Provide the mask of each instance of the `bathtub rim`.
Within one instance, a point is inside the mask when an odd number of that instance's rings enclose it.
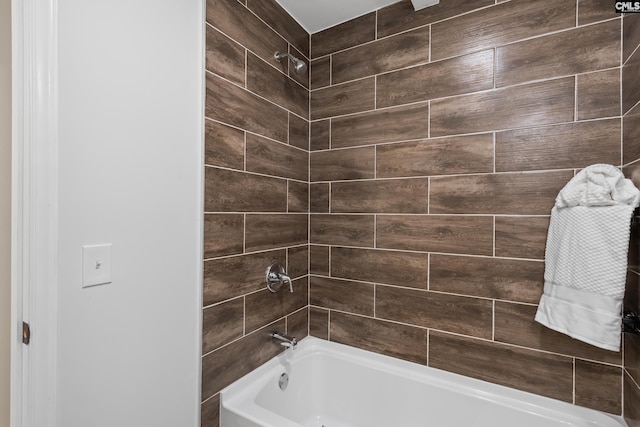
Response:
[[[318,354],[324,354],[341,359],[363,364],[372,369],[398,375],[411,380],[423,382],[427,379],[435,382],[435,386],[469,395],[500,405],[536,413],[542,416],[546,414],[561,414],[564,419],[586,421],[597,427],[629,427],[623,417],[525,391],[493,383],[409,361],[314,337],[309,336],[302,339],[293,353],[289,350],[278,355],[223,389],[220,393],[220,410],[221,422],[224,408],[236,413],[241,402],[250,407],[252,412],[243,412],[244,416],[259,425],[265,421],[281,427],[296,427],[300,425],[269,410],[256,403],[256,398],[268,382],[279,376],[289,363]]]

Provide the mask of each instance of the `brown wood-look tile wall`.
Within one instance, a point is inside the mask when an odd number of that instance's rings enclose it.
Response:
[[[640,160],[640,107],[632,108],[638,101],[640,84],[636,78],[640,39],[637,16],[614,14],[610,2],[587,0],[559,2],[551,0],[441,0],[439,5],[414,13],[410,0],[404,0],[311,36],[312,65],[310,127],[310,332],[317,336],[621,415],[623,364],[622,353],[604,351],[545,328],[532,320],[543,288],[544,256],[549,217],[556,195],[577,170],[594,163],[609,163],[620,166]],[[631,168],[636,174],[640,185],[640,168]]]
[[[623,28],[622,41],[623,45],[621,77],[622,98],[621,103],[623,117],[622,122],[623,131],[622,138],[623,151],[622,155],[625,175],[633,181],[636,186],[640,188],[640,81],[638,77],[640,57],[640,14],[626,14],[623,18]],[[624,402],[624,418],[630,426],[640,425],[640,337],[624,333],[624,380],[623,384]],[[625,310],[629,311],[640,312],[640,250],[640,233],[637,227],[632,229],[629,256],[625,302]]]
[[[603,0],[553,1],[441,0],[439,5],[415,12],[406,0],[309,36],[272,0],[208,0],[206,41],[204,276],[202,426],[216,425],[220,389],[277,353],[260,332],[275,327],[303,337],[306,333],[617,414],[623,412],[620,385],[624,376],[626,418],[640,419],[640,389],[637,385],[640,346],[627,345],[628,354],[605,352],[546,329],[531,320],[542,288],[542,273],[548,216],[556,194],[578,169],[595,162],[622,165],[640,186],[640,83],[637,76],[640,39],[638,16],[617,16]],[[297,293],[271,295],[264,291],[264,268],[278,258],[294,276]],[[272,59],[275,51],[290,52],[309,61],[309,74],[299,76]],[[640,271],[632,270],[629,295],[639,295]],[[236,358],[239,353],[253,354],[248,360]],[[225,280],[231,270],[235,281]]]
[[[309,324],[308,298],[309,252],[308,222],[309,204],[309,145],[310,139],[309,110],[309,73],[296,75],[287,62],[277,63],[273,57],[275,52],[290,52],[309,63],[310,37],[276,1],[251,0],[244,2],[221,0],[207,0],[206,47],[205,168],[203,321],[202,370],[202,426],[219,426],[219,390],[280,352],[279,348],[266,338],[265,331],[275,329],[302,338],[308,334]],[[294,294],[284,291],[274,294],[265,289],[265,270],[275,260],[282,262],[293,279]]]

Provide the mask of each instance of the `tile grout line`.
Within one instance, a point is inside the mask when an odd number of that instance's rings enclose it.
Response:
[[[379,9],[375,11],[374,31],[374,40],[377,41],[378,39],[378,19]]]
[[[496,170],[496,156],[497,136],[497,132],[493,131],[495,132],[492,132],[493,138],[493,171],[494,175],[497,171]]]
[[[377,79],[378,75],[374,75],[373,78],[374,76],[374,111],[377,110]]]
[[[374,249],[377,248],[377,216],[375,213],[373,216],[373,247]]]
[[[620,59],[619,82],[619,99],[621,120],[620,133],[620,163],[621,167],[624,166],[624,135],[623,96],[623,72],[624,50],[624,16],[621,20],[620,43]]]
[[[574,118],[573,122],[575,123],[579,121],[578,118],[578,75],[575,75],[574,80],[574,110],[573,115],[574,113]]]
[[[493,231],[492,235],[493,239],[493,256],[495,259],[496,255],[496,215],[493,215]]]
[[[431,286],[430,280],[431,270],[431,252],[427,253],[427,291],[431,291],[430,285]]]
[[[575,404],[576,402],[576,358],[572,356],[572,403]]]
[[[377,284],[374,284],[373,287],[373,317],[376,318],[377,318],[376,310],[377,302]]]
[[[492,334],[491,341],[494,342],[495,342],[495,338],[496,318],[496,301],[494,298],[492,301]]]
[[[432,24],[429,24],[428,26],[429,32],[429,36],[428,55],[428,63],[431,63],[432,61]]]

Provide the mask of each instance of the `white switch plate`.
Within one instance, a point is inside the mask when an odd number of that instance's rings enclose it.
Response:
[[[83,246],[83,281],[82,288],[87,287],[111,283],[111,256],[112,244],[103,244],[101,245],[91,245]]]

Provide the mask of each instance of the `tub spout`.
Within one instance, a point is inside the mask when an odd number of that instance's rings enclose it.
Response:
[[[288,349],[289,348],[293,349],[298,343],[295,337],[292,337],[278,332],[274,332],[270,334],[270,335],[274,343],[278,344]]]

